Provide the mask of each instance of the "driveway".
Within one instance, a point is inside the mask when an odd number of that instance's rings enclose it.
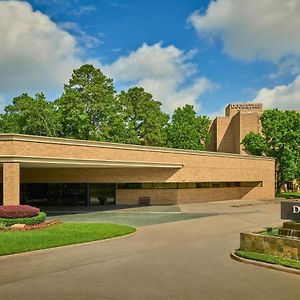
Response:
[[[249,205],[245,202],[233,202],[206,203],[180,206],[181,211],[187,213],[214,214],[206,217],[140,227],[136,234],[124,238],[56,249],[44,250],[32,253],[0,258],[0,299],[118,299],[122,300],[149,299],[215,300],[219,299],[240,300],[296,299],[300,297],[299,276],[236,262],[230,259],[229,253],[239,245],[239,232],[279,224],[279,204],[258,202]]]
[[[177,205],[173,205],[171,206],[155,206],[133,207],[109,207],[108,211],[102,209],[106,207],[100,207],[102,210],[89,209],[83,210],[77,209],[55,211],[51,210],[47,211],[48,219],[59,219],[65,222],[81,222],[104,223],[116,223],[136,227],[172,222],[191,219],[208,217],[216,214],[212,212],[207,213],[188,211],[182,211],[181,207]]]

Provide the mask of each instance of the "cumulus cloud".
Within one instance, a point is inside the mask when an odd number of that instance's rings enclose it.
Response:
[[[118,82],[128,82],[128,86],[136,85],[141,86],[147,91],[153,94],[156,99],[162,102],[164,110],[170,112],[177,107],[187,104],[193,104],[196,109],[200,109],[197,100],[201,95],[216,86],[206,78],[197,76],[197,67],[191,61],[197,51],[193,50],[186,53],[172,45],[163,47],[161,43],[152,45],[144,44],[135,51],[133,51],[126,56],[121,56],[111,64],[102,66],[103,70]],[[192,82],[187,84],[187,79]]]
[[[283,109],[293,109],[300,110],[300,75],[298,75],[293,82],[287,85],[278,85],[271,89],[265,88],[261,89],[256,96],[251,102],[256,102],[263,103],[265,109],[270,109],[274,108]]]
[[[196,11],[188,17],[188,22],[194,26],[200,36],[211,38],[220,38],[223,42],[224,48],[224,52],[237,59],[248,61],[259,59],[276,62],[290,55],[300,56],[300,37],[299,33],[300,23],[300,0],[261,0],[257,1],[241,0],[218,0],[210,2],[208,9],[203,13]]]
[[[0,8],[0,88],[2,95],[14,93],[15,94],[28,91],[40,91],[51,92],[62,88],[62,84],[68,79],[72,72],[73,68],[81,65],[80,50],[76,42],[75,37],[62,29],[45,15],[38,11],[33,11],[31,5],[25,2],[13,1],[0,1]]]
[[[70,77],[73,69],[87,62],[82,59],[88,48],[99,45],[99,39],[89,35],[80,29],[76,23],[65,23],[58,25],[47,16],[39,11],[34,11],[30,3],[18,1],[0,1],[0,90],[2,95],[10,98],[24,92],[34,93],[42,91],[49,95],[58,95],[62,91],[63,85]],[[105,74],[113,78],[121,88],[126,88],[133,86],[141,86],[154,95],[155,99],[162,102],[164,110],[170,112],[175,108],[187,103],[192,104],[199,110],[198,100],[201,95],[216,86],[205,77],[199,76],[197,67],[192,61],[198,50],[184,51],[179,49],[172,45],[164,47],[161,43],[152,45],[144,44],[139,48],[125,56],[121,56],[110,64],[104,64],[96,59],[86,61],[101,68]],[[79,47],[80,43],[84,48]]]

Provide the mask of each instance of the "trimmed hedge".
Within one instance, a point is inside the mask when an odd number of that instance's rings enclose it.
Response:
[[[272,264],[279,265],[296,269],[300,269],[300,261],[296,260],[289,259],[272,255],[246,251],[236,250],[235,253],[237,256],[248,259],[267,263]]]
[[[300,197],[300,192],[283,192],[279,194],[279,197],[283,197],[287,199],[299,199]]]
[[[15,219],[9,218],[0,218],[0,223],[2,223],[6,225],[7,226],[11,226],[15,224],[22,224],[33,225],[38,224],[44,222],[46,217],[46,213],[42,212],[40,212],[37,216],[25,218],[13,218]]]
[[[28,218],[36,216],[40,213],[40,209],[27,205],[8,205],[4,206],[0,206],[0,218],[9,219],[24,218]]]

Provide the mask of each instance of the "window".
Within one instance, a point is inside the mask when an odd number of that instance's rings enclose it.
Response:
[[[126,183],[118,184],[118,189],[185,189],[206,188],[221,188],[244,187],[262,187],[262,182],[260,181],[256,181],[254,182],[177,182],[155,183]]]

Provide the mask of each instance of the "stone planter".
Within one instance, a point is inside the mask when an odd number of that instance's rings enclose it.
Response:
[[[273,255],[296,260],[300,260],[300,239],[282,236],[269,236],[261,235],[258,233],[240,233],[240,250],[245,251],[254,252]]]

